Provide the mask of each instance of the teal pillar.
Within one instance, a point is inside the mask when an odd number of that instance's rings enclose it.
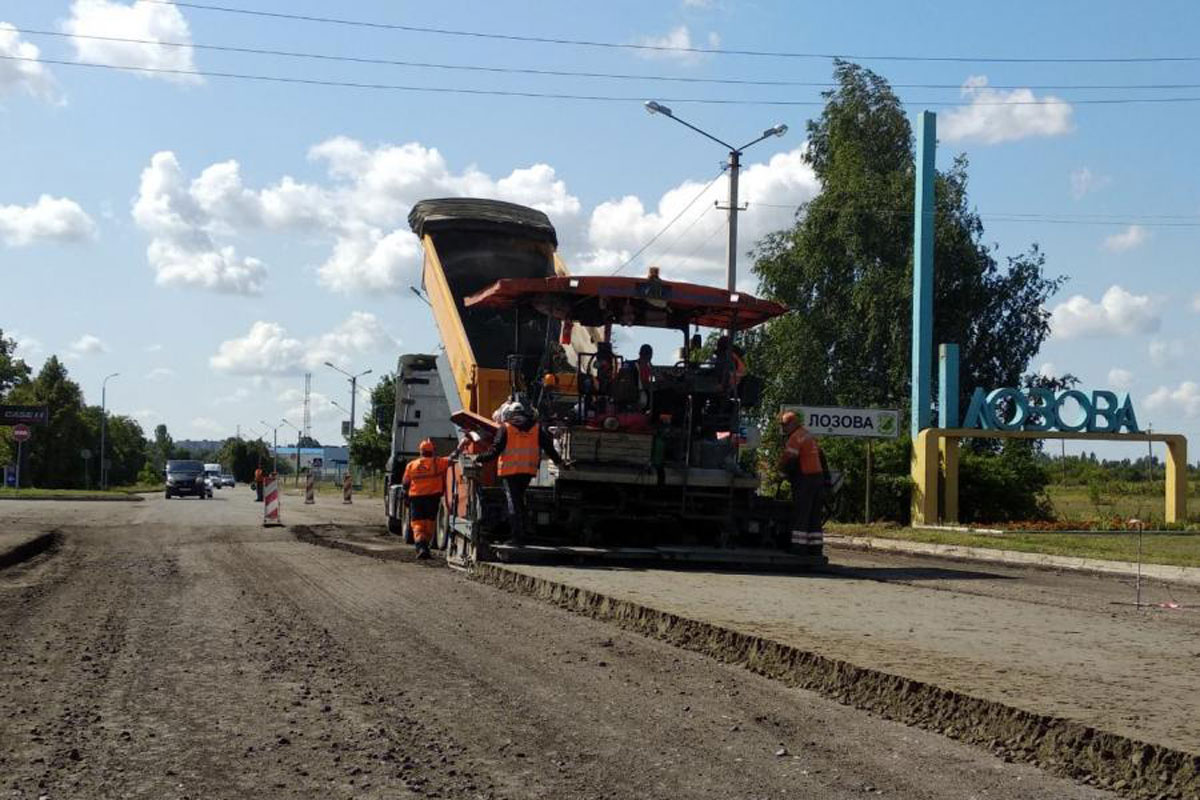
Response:
[[[955,344],[941,344],[939,348],[939,395],[938,399],[939,421],[938,428],[959,428],[959,346]]]
[[[935,213],[934,204],[934,191],[936,140],[936,114],[925,110],[917,120],[913,258],[911,392],[911,431],[914,441],[921,430],[930,427],[933,343],[933,258]]]

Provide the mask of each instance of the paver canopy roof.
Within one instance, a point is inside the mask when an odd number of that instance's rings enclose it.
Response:
[[[653,276],[647,278],[584,276],[525,279],[502,279],[464,300],[465,307],[496,308],[530,306],[539,312],[560,320],[569,320],[590,326],[611,324],[678,329],[691,325],[724,329],[741,330],[751,328],[787,312],[787,308],[781,304],[738,292],[690,283],[665,281]]]

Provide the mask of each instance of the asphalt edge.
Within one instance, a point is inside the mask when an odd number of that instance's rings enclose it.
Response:
[[[1004,565],[1053,571],[1069,571],[1134,579],[1138,573],[1138,565],[1134,562],[1115,561],[990,548],[909,541],[876,537],[849,536],[827,534],[824,541],[827,547],[931,557],[963,562]],[[1148,563],[1141,564],[1141,580],[1155,580],[1186,585],[1200,586],[1200,568]]]
[[[145,498],[136,494],[123,497],[69,496],[34,496],[30,497],[0,496],[0,502],[7,501],[59,502],[143,502]]]
[[[1044,715],[908,678],[866,668],[766,638],[745,633],[492,564],[478,564],[471,573],[471,578],[509,592],[533,598],[615,626],[744,668],[787,685],[812,691],[846,705],[987,749],[1005,760],[1027,762],[1050,772],[1137,798],[1179,798],[1200,796],[1200,756],[1108,732],[1060,717]]]
[[[8,568],[29,560],[47,551],[57,547],[61,541],[62,535],[60,531],[56,529],[41,533],[31,539],[9,548],[0,551],[0,570]]]

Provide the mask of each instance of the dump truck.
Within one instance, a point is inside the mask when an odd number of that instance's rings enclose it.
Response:
[[[466,568],[483,561],[683,562],[799,571],[826,563],[821,542],[793,548],[789,504],[759,495],[758,477],[743,457],[744,413],[757,404],[762,382],[752,375],[732,374],[730,364],[698,359],[699,328],[741,332],[787,312],[782,305],[724,289],[664,280],[655,269],[645,278],[570,275],[558,254],[555,228],[543,212],[509,203],[474,199],[442,199],[417,202],[408,219],[424,250],[423,283],[443,345],[437,366],[464,454],[453,466],[439,510],[435,542],[445,547],[450,565]],[[516,399],[534,408],[567,461],[563,468],[544,461],[527,494],[526,536],[519,545],[510,541],[504,495],[492,464],[478,461],[499,428],[499,408]],[[683,343],[676,363],[646,368],[614,351],[611,340],[614,325],[679,331]]]

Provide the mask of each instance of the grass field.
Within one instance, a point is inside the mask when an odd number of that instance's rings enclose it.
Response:
[[[1133,562],[1138,558],[1138,534],[1025,532],[990,534],[877,526],[830,525],[830,533],[876,537],[909,541],[1097,559]],[[1192,532],[1145,533],[1142,544],[1142,560],[1147,563],[1194,567],[1200,567],[1200,533]]]

